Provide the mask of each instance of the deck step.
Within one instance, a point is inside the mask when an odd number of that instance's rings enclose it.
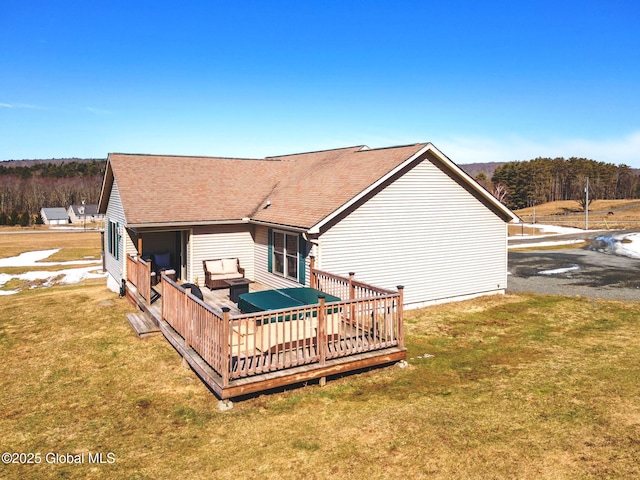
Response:
[[[149,315],[145,313],[130,313],[126,315],[126,316],[131,326],[140,339],[153,334],[160,333],[159,327],[153,318]]]

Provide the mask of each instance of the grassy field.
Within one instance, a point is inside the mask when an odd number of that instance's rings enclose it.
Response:
[[[64,262],[76,260],[101,260],[101,244],[100,231],[86,231],[50,230],[45,227],[25,229],[2,227],[0,231],[0,258],[14,257],[24,252],[43,250],[61,249],[44,260],[44,262]],[[74,267],[69,265],[60,264],[56,265],[29,267],[0,267],[0,274],[19,275],[33,270],[55,272]],[[29,281],[14,278],[5,283],[0,289],[0,295],[4,290],[27,289],[45,282],[39,280]]]
[[[1,451],[41,454],[40,465],[0,465],[0,478],[217,478],[353,478],[437,478],[638,478],[640,467],[640,304],[523,294],[493,297],[407,312],[405,323],[409,359],[407,368],[390,367],[331,380],[325,387],[310,385],[242,400],[229,412],[219,412],[217,401],[160,335],[140,341],[127,325],[125,314],[133,310],[129,303],[106,289],[102,280],[75,285],[27,290],[16,295],[0,297]],[[77,455],[83,464],[47,463],[49,453]],[[88,464],[88,454],[104,453],[105,464]]]
[[[16,256],[24,252],[59,248],[62,250],[45,260],[56,262],[79,260],[90,258],[100,259],[101,254],[100,231],[55,231],[42,229],[20,230],[6,228],[8,229],[0,229],[0,233],[6,231],[11,233],[0,234],[0,258]]]
[[[640,228],[640,200],[594,200],[589,207],[589,228],[594,229],[631,229]],[[551,202],[535,206],[535,217],[537,223],[543,223],[581,228],[585,228],[585,213],[580,207],[577,201],[568,200]],[[514,211],[526,222],[533,223],[534,207],[530,207]]]

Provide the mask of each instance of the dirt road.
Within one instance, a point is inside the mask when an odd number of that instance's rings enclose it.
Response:
[[[640,260],[626,257],[603,253],[586,248],[564,249],[556,251],[544,250],[531,250],[515,252],[509,252],[509,263],[508,292],[526,292],[530,291],[544,294],[577,295],[594,298],[640,302]],[[593,239],[601,233],[585,234],[586,239]]]

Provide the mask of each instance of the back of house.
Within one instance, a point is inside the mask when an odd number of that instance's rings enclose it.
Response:
[[[247,278],[275,288],[308,286],[310,257],[314,256],[316,268],[344,276],[354,272],[359,280],[391,289],[403,284],[405,304],[408,308],[506,291],[507,279],[507,223],[518,218],[430,143],[375,149],[360,146],[259,159],[118,154],[109,155],[98,211],[106,215],[106,259],[109,287],[116,291],[126,274],[126,254],[147,257],[166,252],[179,280],[204,284],[203,260],[237,258]]]

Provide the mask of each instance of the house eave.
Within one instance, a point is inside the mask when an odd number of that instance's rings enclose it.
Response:
[[[319,234],[324,226],[349,209],[356,204],[362,199],[378,188],[388,180],[400,172],[427,152],[431,144],[428,144],[404,161],[357,195],[327,216],[311,227],[308,231],[309,234],[314,235]]]
[[[107,205],[109,200],[110,193],[113,186],[114,178],[113,171],[111,166],[110,157],[110,153],[107,158],[107,164],[105,168],[105,173],[99,199],[98,206],[98,214],[106,214]]]
[[[127,224],[126,228],[133,230],[136,230],[148,228],[169,228],[178,230],[182,230],[197,226],[226,225],[231,225],[244,224],[249,223],[244,219],[229,219],[227,220],[194,221],[175,222],[177,221],[165,222],[156,222],[134,223]]]
[[[257,225],[264,226],[271,228],[278,228],[297,232],[302,233],[308,232],[309,228],[297,226],[278,223],[270,222],[259,220],[249,219],[249,223]]]
[[[271,228],[278,228],[303,233],[309,230],[305,227],[262,221],[245,217],[241,219],[209,220],[210,221],[160,222],[132,223],[125,226],[129,229],[134,230],[146,229],[151,228],[155,229],[159,228],[180,230],[198,226],[232,225],[249,224],[264,226]]]
[[[377,181],[327,216],[307,230],[310,235],[316,235],[320,234],[323,228],[328,224],[358,203],[360,200],[373,192],[386,182],[421,158],[426,157],[429,152],[436,156],[438,160],[458,178],[473,190],[499,213],[506,222],[519,223],[521,219],[474,180],[431,143],[427,143],[424,147],[382,177]]]
[[[433,144],[429,143],[428,146],[432,153],[434,153],[443,164],[453,172],[470,187],[475,191],[497,210],[502,214],[506,222],[518,223],[521,221],[520,217],[513,212],[507,207],[497,200],[492,194],[479,184],[443,153],[439,150]]]

